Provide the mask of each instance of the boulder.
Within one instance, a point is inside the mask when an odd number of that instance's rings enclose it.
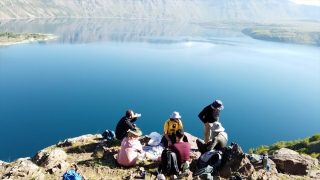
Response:
[[[43,149],[37,152],[32,158],[32,162],[33,162],[39,166],[42,166],[40,165],[44,162],[48,155],[51,150],[50,148],[46,148],[44,149]]]
[[[66,161],[67,157],[67,153],[61,149],[59,148],[50,151],[48,148],[38,152],[32,159],[33,162],[40,166],[45,167],[46,171],[52,174],[56,172],[62,172],[66,170],[71,165],[67,162]]]
[[[29,157],[25,157],[27,158],[20,158],[15,161],[11,163],[5,164],[4,165],[6,169],[1,178],[2,179],[35,179],[42,180],[44,179],[44,175],[41,171],[39,167],[33,163]]]
[[[70,164],[66,162],[67,156],[66,152],[61,149],[53,149],[55,150],[51,151],[45,160],[41,165],[41,166],[45,167],[50,174],[52,174],[58,171],[59,170],[64,171],[69,165]]]
[[[237,172],[241,174],[241,175],[245,175],[247,176],[253,173],[255,169],[254,168],[254,167],[244,153],[239,145],[233,143],[233,145],[228,148],[224,151],[224,153],[221,165],[220,170],[219,172],[221,177],[228,178],[230,178],[231,177],[233,172]]]
[[[5,162],[0,160],[0,166],[10,164],[6,162]]]
[[[304,155],[300,155],[300,154],[292,150],[285,148],[281,148],[276,154],[271,157],[270,157],[275,163],[278,170],[282,173],[290,174],[295,175],[308,175],[308,174],[314,166],[318,166],[318,160],[309,156]]]
[[[190,143],[191,147],[191,149],[196,150],[198,149],[196,142],[196,141],[198,138],[194,136],[193,136],[189,133],[186,132],[184,133],[187,138],[188,138],[188,142]]]
[[[62,142],[62,146],[70,146],[76,143],[85,144],[87,143],[87,141],[93,138],[100,138],[101,140],[102,136],[101,134],[91,135],[93,134],[86,134],[88,135],[83,135],[78,137],[65,139],[63,143]]]

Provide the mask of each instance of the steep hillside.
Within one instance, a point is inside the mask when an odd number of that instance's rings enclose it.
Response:
[[[155,19],[170,20],[204,21],[213,20],[223,20],[227,19],[240,20],[252,20],[265,19],[269,20],[292,19],[315,19],[320,17],[320,7],[312,6],[304,6],[295,4],[287,0],[214,0],[216,1],[208,0],[67,0],[69,1],[61,0],[0,0],[0,19],[23,18],[31,18],[44,17],[48,18],[55,17],[92,17],[115,18]]]
[[[209,8],[212,12],[210,15],[221,20],[222,19],[230,19],[253,20],[275,20],[292,19],[296,19],[307,18],[314,19],[320,15],[320,7],[312,6],[301,6],[286,0],[234,0],[219,0],[217,1],[213,1],[209,3]]]
[[[209,15],[204,10],[206,5],[205,1],[179,0],[101,0],[67,0],[69,1],[61,0],[13,0],[0,0],[0,18],[7,18],[42,17],[95,17],[118,18],[168,19],[199,19]]]

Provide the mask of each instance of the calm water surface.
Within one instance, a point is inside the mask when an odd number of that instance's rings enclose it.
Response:
[[[173,111],[179,111],[186,131],[203,139],[203,125],[196,115],[215,99],[221,99],[226,107],[221,113],[220,120],[229,135],[229,143],[234,142],[240,144],[244,151],[262,145],[270,145],[276,141],[302,139],[320,131],[320,48],[316,47],[260,41],[244,36],[241,32],[223,29],[204,29],[199,26],[180,22],[152,22],[121,20],[67,20],[63,19],[45,20],[37,20],[3,21],[0,25],[0,31],[31,32],[49,33],[59,35],[59,39],[45,42],[15,45],[0,48],[0,160],[11,161],[19,157],[33,156],[37,151],[67,138],[88,134],[102,133],[106,129],[114,129],[118,121],[128,108],[143,115],[137,122],[145,135],[155,131],[162,133],[164,122]]]

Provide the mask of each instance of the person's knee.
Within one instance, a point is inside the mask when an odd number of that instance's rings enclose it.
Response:
[[[197,146],[199,150],[202,150],[203,146],[205,143],[203,140],[199,139],[197,139],[196,142]]]
[[[197,140],[196,138],[196,143],[204,143],[204,141],[198,138]]]

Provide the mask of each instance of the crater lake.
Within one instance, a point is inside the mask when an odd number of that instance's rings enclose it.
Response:
[[[41,19],[1,20],[0,31],[54,34],[59,37],[54,40],[34,42],[9,46],[0,46],[0,159],[4,161],[12,161],[20,157],[31,157],[42,149],[65,139],[86,134],[103,133],[106,129],[114,130],[119,120],[128,108],[143,115],[135,123],[142,129],[144,136],[154,132],[163,133],[164,123],[174,110],[179,112],[186,132],[203,139],[203,124],[198,117],[198,113],[216,99],[222,100],[225,108],[220,114],[220,121],[229,136],[228,146],[232,142],[238,143],[245,152],[261,145],[270,145],[278,141],[286,141],[305,138],[320,131],[320,47],[255,40],[243,34],[238,29],[226,28],[208,29],[188,22],[111,19],[58,19]]]

